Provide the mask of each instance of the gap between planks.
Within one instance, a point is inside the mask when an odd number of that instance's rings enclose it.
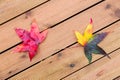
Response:
[[[117,19],[115,16],[114,19],[112,15],[112,17],[108,16],[111,17],[107,19],[109,19],[107,22],[107,23],[105,23],[103,22],[105,21],[101,22],[105,24],[103,24],[103,26],[107,24],[108,23],[110,23],[112,21],[113,21]],[[84,18],[86,16],[86,22],[88,20],[87,17],[89,17],[85,15],[85,16],[81,15],[84,16],[80,18]],[[100,19],[97,17],[96,21],[97,19],[98,21],[103,19],[101,17]],[[102,26],[102,25],[98,25],[100,29],[100,26]],[[83,21],[83,23],[87,23],[85,22]],[[110,12],[111,14],[111,11],[107,11]],[[109,20],[112,20],[110,22],[109,21]],[[71,21],[69,22],[70,23],[71,23]],[[90,16],[92,15],[88,15]],[[95,15],[97,16],[99,15]],[[104,16],[106,16],[105,14]],[[75,19],[71,19],[73,20]],[[81,19],[80,21],[82,21]],[[75,29],[77,29],[76,27]],[[82,28],[81,30],[83,30]],[[103,6],[103,5],[102,4],[102,6]],[[104,4],[104,6],[105,6],[105,5]],[[90,10],[91,10],[91,9],[90,8]],[[93,8],[93,10],[94,10],[94,9]],[[102,16],[103,16],[103,15],[102,14]],[[77,19],[77,18],[76,17],[76,19]],[[79,18],[78,17],[78,19],[79,19]],[[73,22],[75,21],[72,21]],[[71,24],[69,24],[69,25],[70,25]],[[82,25],[83,27],[83,24]],[[73,24],[73,26],[74,26],[74,25]],[[59,31],[59,28],[58,29]],[[78,29],[79,29],[79,28],[78,27]],[[73,40],[73,42],[74,42],[74,41]]]
[[[72,46],[61,52],[60,53],[53,56],[47,59],[39,64],[36,65],[17,75],[9,79],[12,80],[19,79],[17,80],[26,79],[26,80],[33,79],[37,79],[48,80],[46,79],[53,80],[58,80],[62,77],[70,73],[79,69],[80,67],[80,69],[85,66],[86,68],[89,65],[89,66],[97,62],[98,62],[98,58],[99,60],[101,59],[106,56],[104,56],[101,58],[100,59],[100,55],[94,55],[93,58],[93,63],[91,64],[88,64],[88,62],[84,55],[83,48],[82,49],[79,45],[79,47],[75,47],[78,46],[78,44],[76,44]],[[110,54],[115,52],[116,51],[120,49],[118,43],[120,43],[120,37],[119,37],[120,35],[115,35],[118,34],[120,31],[120,29],[117,28],[120,28],[120,27],[118,27],[120,24],[120,22],[118,22],[103,30],[102,32],[109,31],[109,30],[111,31],[113,30],[108,36],[100,45],[103,49],[105,49],[106,52]],[[79,53],[81,52],[81,53],[79,56],[78,53]],[[108,62],[110,59],[107,58]],[[73,65],[75,66],[70,66]],[[111,38],[112,36],[112,40]],[[60,55],[62,56],[59,56]],[[57,64],[58,63],[60,64]]]
[[[116,77],[112,80],[119,80],[120,79],[120,75]]]
[[[3,36],[4,33],[4,37],[1,39],[0,40],[1,45],[0,50],[1,48],[0,53],[3,53],[8,50],[17,45],[19,45],[17,44],[21,41],[20,40],[16,35],[14,31],[15,26],[19,26],[19,28],[27,29],[29,28],[29,24],[31,20],[32,19],[36,17],[36,20],[39,16],[40,17],[42,18],[37,20],[39,25],[40,24],[41,24],[40,27],[41,25],[40,29],[43,30],[45,29],[50,27],[50,26],[48,27],[48,25],[53,25],[51,27],[57,26],[59,24],[63,22],[72,17],[73,17],[78,14],[84,11],[84,9],[88,9],[98,3],[102,2],[103,1],[94,0],[89,2],[89,1],[90,0],[86,1],[81,0],[83,1],[79,2],[79,0],[75,0],[74,3],[74,5],[72,4],[73,2],[72,0],[71,1],[69,0],[70,4],[67,6],[65,6],[65,9],[66,11],[67,8],[68,12],[65,11],[65,12],[64,11],[64,9],[60,8],[59,10],[59,7],[61,7],[60,3],[61,4],[63,5],[63,2],[65,2],[64,4],[66,3],[67,5],[68,1],[68,0],[59,1],[54,0],[52,1],[51,1],[48,3],[41,6],[37,8],[30,12],[34,12],[35,10],[34,16],[32,13],[31,15],[33,16],[28,16],[31,18],[25,19],[22,18],[26,16],[26,14],[19,17],[1,26],[0,27],[1,28],[0,31],[0,36]],[[45,13],[49,13],[49,9],[50,10],[52,9],[53,14],[46,15],[44,16]],[[54,11],[57,9],[53,9],[53,7],[57,6],[58,5],[58,12]],[[10,39],[9,38],[11,37],[14,36],[14,38]],[[70,9],[70,7],[73,7],[75,8],[71,9]],[[41,12],[41,14],[37,15],[37,14]],[[85,4],[81,6],[80,5],[80,4]],[[77,7],[74,7],[76,4]],[[11,34],[6,34],[6,33],[10,33]],[[66,14],[63,14],[63,11],[64,13]],[[46,19],[49,18],[51,19]],[[61,15],[60,13],[61,11]],[[52,20],[51,18],[52,16]],[[46,25],[47,27],[45,27]],[[56,2],[56,5],[55,4]],[[89,3],[89,6],[88,4]],[[60,16],[57,16],[58,15]]]
[[[28,0],[30,1],[24,0],[25,1],[17,0],[18,1],[14,0],[11,1],[7,0],[3,0],[5,1],[2,0],[2,2],[0,0],[0,15],[1,13],[0,18],[0,25],[4,24],[9,21],[12,20],[17,17],[25,13],[26,13],[31,10],[39,6],[48,2],[49,1],[51,0]],[[26,5],[23,5],[24,4]]]
[[[100,57],[102,58],[98,60],[100,61],[96,61],[88,66],[85,67],[76,71],[76,72],[68,76],[63,79],[60,80],[89,80],[87,79],[92,80],[111,80],[115,77],[119,75],[120,70],[119,65],[120,65],[118,61],[119,61],[120,55],[120,46],[117,50],[111,53],[108,54],[113,58],[110,60],[106,57]]]

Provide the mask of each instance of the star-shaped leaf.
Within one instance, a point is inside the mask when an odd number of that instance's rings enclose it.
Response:
[[[41,33],[40,32],[37,24],[36,21],[33,21],[31,25],[31,30],[29,31],[23,29],[17,28],[15,30],[19,37],[22,41],[22,44],[18,45],[15,50],[15,52],[28,52],[29,54],[30,62],[35,55],[36,55],[38,47],[39,44],[43,42],[41,41],[45,41],[43,40],[45,39],[48,32],[47,30],[46,30]]]
[[[93,34],[92,30],[93,32],[92,22],[92,18],[90,21],[90,25],[89,23],[83,35],[77,31],[75,31],[75,33],[78,43],[80,43],[84,48],[85,55],[87,58],[90,64],[92,60],[92,53],[97,54],[101,54],[107,56],[109,57],[107,58],[110,58],[104,50],[97,45],[98,44],[107,36],[108,32],[101,33],[93,35],[92,32]]]

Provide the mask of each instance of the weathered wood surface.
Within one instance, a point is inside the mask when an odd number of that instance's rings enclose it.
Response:
[[[26,0],[0,0],[0,24],[1,24],[10,19],[16,16],[21,14],[22,13],[23,13],[36,6],[41,4],[42,3],[46,2],[48,0],[28,0],[30,1]]]
[[[1,38],[3,39],[0,39],[0,44],[1,44],[0,48],[0,52],[16,44],[20,41],[18,37],[19,36],[16,36],[14,29],[15,28],[17,27],[27,29],[29,30],[31,21],[35,18],[40,26],[40,30],[43,30],[59,22],[80,11],[83,10],[88,7],[100,1],[101,0],[85,0],[87,1],[79,0],[74,0],[74,3],[73,0],[53,0],[46,3],[47,4],[42,5],[37,8],[30,11],[12,20],[8,22],[7,23],[0,26],[0,36],[4,36],[3,35],[5,36]],[[66,4],[68,5],[65,5]],[[10,34],[7,34],[8,33]],[[10,38],[12,39],[9,39]]]
[[[39,80],[37,79],[43,80],[47,80],[45,79],[52,80],[58,80],[67,75],[68,74],[72,73],[74,71],[83,67],[88,64],[88,62],[85,56],[84,55],[83,48],[79,46],[80,47],[75,47],[79,45],[78,44],[74,45],[59,53],[40,63],[21,73],[10,79],[13,80],[17,79],[20,80],[26,79],[30,80],[28,79]],[[120,34],[117,33],[120,33],[120,29],[119,24],[120,26],[120,22],[116,24],[111,26],[110,27],[105,29],[102,31],[101,32],[109,31],[109,30],[114,32],[109,33],[109,34],[104,41],[100,43],[100,46],[108,53],[112,52],[115,49],[119,48],[120,42]],[[80,70],[80,75],[84,74],[82,75],[88,75],[86,74],[88,71],[88,73],[91,72],[92,74],[90,74],[91,76],[85,77],[85,79],[82,79],[81,77],[81,80],[86,80],[90,79],[88,78],[93,76],[91,75],[95,74],[99,72],[100,70],[105,68],[106,71],[107,67],[106,66],[110,65],[114,62],[114,58],[113,56],[109,56],[112,58],[111,60],[107,58],[106,60],[109,62],[109,60],[111,64],[108,64],[107,64],[105,60],[105,62],[101,62],[101,65],[104,64],[106,65],[102,68],[98,65],[100,65],[99,61],[98,64],[96,61],[95,66],[93,62],[94,67],[90,67],[90,69],[83,68],[85,69],[84,70],[83,74]],[[120,56],[115,58],[115,61],[116,62],[116,60],[119,60],[115,64],[115,66],[111,66],[112,67],[108,68],[110,71],[109,70],[109,74],[111,71],[110,69],[112,69],[113,71],[114,67],[118,68],[115,70],[118,70],[120,69],[119,66],[120,65],[119,58]],[[97,60],[97,59],[102,56],[100,55],[94,55],[93,57],[93,61]],[[74,77],[79,77],[77,78],[71,79],[73,76],[66,80],[72,79],[70,80],[76,80],[80,78],[79,76],[79,75]],[[120,50],[117,52],[116,53],[118,54],[112,53],[115,57],[116,56],[120,53],[118,53]],[[99,71],[95,73],[94,70],[95,69],[100,69]],[[94,76],[92,80],[95,80]],[[119,74],[117,73],[120,71],[116,72],[116,74]],[[104,80],[104,77],[102,77],[103,79],[101,80]],[[119,28],[119,30],[117,29]],[[111,38],[112,36],[112,40]],[[89,66],[91,66],[90,64]],[[86,72],[85,74],[84,72]],[[114,76],[115,78],[115,75]]]
[[[89,22],[89,19],[92,17],[94,21],[94,32],[99,30],[103,28],[103,30],[99,32],[110,31],[112,31],[111,32],[102,43],[98,44],[108,53],[120,47],[120,21],[119,23],[120,15],[120,1],[118,0],[112,1],[114,0],[73,0],[50,0],[44,4],[33,9],[28,12],[21,15],[12,20],[9,21],[1,25],[0,26],[0,36],[2,36],[2,38],[0,38],[0,63],[2,63],[0,66],[0,79],[3,80],[7,78],[11,80],[28,80],[35,79],[50,80],[57,80],[59,79],[76,80],[80,78],[82,79],[86,79],[90,76],[95,76],[92,78],[97,79],[108,79],[107,76],[112,76],[108,78],[110,79],[114,78],[118,76],[119,76],[120,71],[119,64],[115,64],[116,70],[112,67],[108,68],[105,66],[111,65],[114,61],[118,62],[116,61],[120,58],[118,57],[117,57],[119,50],[111,53],[110,55],[112,59],[110,60],[105,57],[97,61],[92,64],[88,65],[88,62],[84,55],[83,48],[77,44],[71,45],[71,44],[76,42],[76,39],[74,34],[74,30],[78,30],[82,33],[86,27],[86,26]],[[15,27],[23,28],[28,30],[30,29],[30,25],[31,21],[35,18],[40,26],[41,31],[45,29],[49,28],[49,32],[47,37],[45,41],[39,46],[38,54],[34,57],[32,61],[30,63],[27,53],[13,53],[13,49],[16,47],[13,45],[15,45],[21,41],[16,34],[14,30]],[[12,15],[7,15],[7,12],[5,15],[1,15],[3,18],[6,14],[8,17],[1,21],[7,20],[9,18],[15,17],[18,13],[18,15],[28,9],[31,9],[33,5],[34,6],[48,0],[42,0],[37,2],[36,0],[32,2],[32,0],[31,1],[28,5],[32,4],[31,6],[27,7],[24,6],[20,7],[20,12],[16,13]],[[107,72],[101,76],[97,77],[96,78],[95,73],[99,72],[103,67],[106,71],[107,69],[112,70]],[[101,57],[100,55],[93,55],[93,61],[94,61]],[[11,4],[6,1],[1,0],[1,4]],[[22,1],[21,3],[16,3],[15,7],[22,4]],[[86,68],[90,72],[84,76],[86,72]],[[6,6],[6,9],[2,9],[2,10],[6,10],[10,8]],[[73,75],[68,75],[75,71],[76,71]],[[8,50],[7,49],[11,47],[13,46],[14,46],[14,47]],[[93,68],[92,67],[96,65],[96,68]],[[109,27],[104,29],[104,28],[105,26]],[[59,52],[58,51],[62,50],[62,52],[57,53]],[[103,64],[102,61],[106,61]],[[114,24],[110,25],[108,25],[112,23]],[[19,73],[17,73],[21,71],[23,72]],[[12,11],[12,8],[9,9]],[[80,73],[83,72],[83,75]],[[82,77],[79,77],[80,74]],[[92,73],[91,68],[93,71]],[[14,3],[15,0],[13,0]],[[114,73],[114,75],[111,74]],[[9,0],[7,1],[10,2]]]
[[[45,46],[43,48],[45,52],[40,51],[40,55],[39,53],[40,57],[39,55],[37,59],[36,57],[37,60],[33,60],[33,62],[29,62],[29,59],[27,58],[29,57],[23,58],[20,58],[20,56],[28,55],[26,54],[21,54],[23,55],[19,54],[12,54],[13,49],[10,50],[5,52],[6,53],[4,53],[0,55],[2,59],[1,60],[2,62],[5,61],[3,65],[1,65],[1,67],[4,66],[3,67],[0,71],[2,72],[0,73],[2,78],[5,77],[7,77],[14,74],[19,71],[22,70],[27,67],[40,60],[41,60],[46,57],[61,49],[61,47],[63,48],[66,46],[61,46],[65,43],[61,43],[63,44],[59,46],[55,45],[53,46],[55,47],[48,48],[51,47],[47,45],[51,45],[54,44],[54,43],[51,44],[51,41],[56,42],[55,44],[58,43],[59,42],[59,38],[58,41],[55,41],[59,34],[59,33],[57,34],[55,38],[51,35],[54,35],[57,30],[59,31],[61,29],[59,26],[59,29],[50,29],[48,36],[50,40],[50,42],[49,40],[47,44],[45,44]],[[9,43],[11,44],[11,42],[14,44],[18,43],[16,42],[17,40],[20,41],[20,40],[16,34],[15,33],[13,28],[15,27],[12,26],[9,28],[6,27],[8,26],[3,27],[4,25],[3,26],[2,24],[2,29],[0,29],[2,31],[3,31],[1,34],[2,37],[2,34],[6,32],[6,28],[7,30],[10,34],[11,35],[11,37],[13,38],[9,39],[10,36],[8,37],[9,34],[6,34],[7,37],[3,36],[6,38],[2,38],[1,45],[4,41],[5,40],[6,40],[5,45],[8,46],[9,46]],[[23,64],[20,64],[17,62],[22,59],[22,60],[25,59],[25,63],[26,61],[30,63],[27,64],[27,65],[24,64],[24,60],[22,63]],[[71,4],[70,2],[69,6],[66,7],[68,8],[72,5],[74,5],[74,7],[76,3],[78,6],[77,8],[80,7],[78,4],[78,0],[76,0],[75,4]],[[49,3],[54,7],[53,3],[59,4],[60,6],[60,2],[53,2]],[[14,55],[19,55],[17,56],[16,57],[16,59],[20,59],[18,60],[13,60],[13,57],[15,57]],[[8,60],[6,61],[4,57],[8,57],[9,58],[9,62]],[[71,13],[71,14],[75,14],[77,12],[72,12],[70,9]],[[12,66],[13,66],[13,65],[17,67],[15,68],[11,67],[11,68],[8,67]],[[26,28],[26,27],[29,28],[29,26],[22,26],[23,29],[23,27]],[[63,1],[64,0],[60,0],[62,1],[61,4],[63,4],[65,0]],[[92,2],[91,4],[97,3],[97,1],[93,2],[95,3]],[[86,7],[89,7],[91,5],[86,5],[85,3]],[[9,63],[12,63],[8,66],[5,66]],[[2,45],[0,49],[4,47],[5,48],[7,48],[3,46]],[[81,7],[81,11],[83,7],[84,9],[85,7],[84,7],[85,6]],[[53,39],[49,36],[49,35],[50,35],[54,38]],[[26,22],[27,24],[31,24],[28,22],[30,21]],[[48,8],[49,10],[49,8],[50,4],[46,9]],[[2,70],[6,70],[7,68],[7,72]],[[69,0],[66,0],[66,4],[68,1]],[[10,28],[11,32],[10,33],[9,30]],[[42,47],[40,47],[41,51],[42,49]],[[16,68],[20,68],[18,69],[16,71]],[[79,4],[83,4],[82,2],[80,3]],[[5,24],[5,25],[8,24],[9,22]],[[41,5],[45,7],[47,6]],[[18,66],[20,65],[24,65],[22,66]],[[51,10],[52,8],[52,7],[50,8]],[[45,10],[45,9],[46,8],[42,9]],[[61,11],[63,10],[61,9],[60,9]],[[24,22],[19,22],[22,23],[23,23]],[[14,22],[13,24],[15,25]],[[12,37],[13,36],[14,36],[16,37]],[[78,9],[77,11],[79,11]],[[20,21],[19,19],[18,21]],[[22,25],[24,24],[20,24]],[[52,34],[51,32],[52,30]],[[46,38],[46,42],[47,40]],[[12,40],[10,41],[8,40]],[[42,44],[40,45],[42,46]],[[20,63],[22,62],[20,61]],[[65,29],[65,26],[64,27]],[[11,46],[13,45],[10,45]],[[45,50],[46,49],[48,50]],[[14,65],[15,64],[17,65]]]
[[[62,79],[65,80],[89,80],[91,78],[93,80],[112,80],[113,79],[120,74],[120,66],[119,68],[120,64],[120,60],[119,62],[120,56],[120,49],[116,51],[109,55],[113,58],[110,60],[106,57],[103,58],[98,61],[97,61],[94,63],[86,67],[81,70],[76,72],[76,73],[72,75],[67,77],[68,78]]]

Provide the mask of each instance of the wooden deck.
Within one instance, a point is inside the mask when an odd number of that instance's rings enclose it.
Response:
[[[28,0],[14,0],[0,0],[0,80],[120,80],[120,0]],[[109,35],[99,44],[109,55],[112,59],[108,59],[107,57],[100,55],[93,55],[93,59],[91,64],[88,64],[88,60],[86,58],[84,54],[83,49],[77,42],[76,44],[76,39],[74,34],[74,30],[78,30],[81,32],[85,31],[86,26],[89,22],[89,18],[93,18],[94,24],[94,34],[102,32],[110,31]],[[14,48],[18,45],[19,45],[21,41],[17,35],[16,34],[14,30],[15,27],[21,28],[29,30],[31,22],[35,18],[40,27],[40,31],[42,31],[46,29],[49,31],[46,39],[42,44],[40,44],[38,52],[31,62],[30,61],[27,53],[13,53]]]

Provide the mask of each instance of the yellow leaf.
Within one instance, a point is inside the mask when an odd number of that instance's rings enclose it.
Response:
[[[83,47],[85,45],[86,41],[85,37],[77,31],[75,31],[75,34],[77,38],[79,44],[80,43]]]
[[[84,37],[85,37],[87,41],[94,35],[92,35],[93,29],[92,22],[91,20],[90,25],[89,23],[84,33]]]

